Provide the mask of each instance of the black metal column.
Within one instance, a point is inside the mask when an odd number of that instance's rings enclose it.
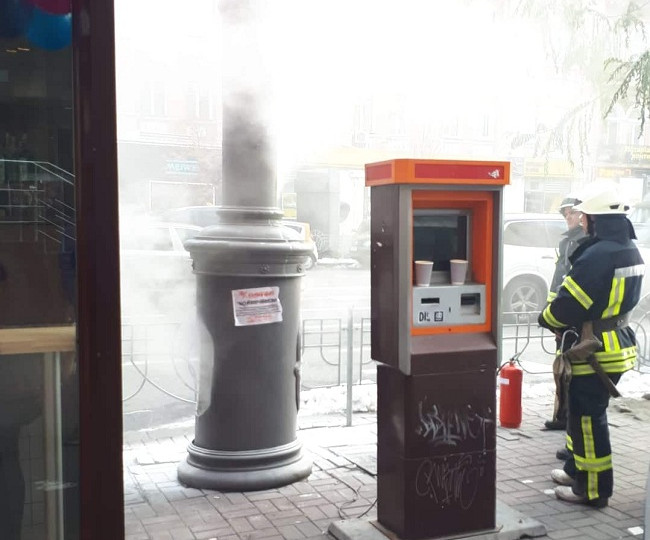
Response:
[[[201,329],[201,373],[194,442],[188,447],[188,457],[178,468],[178,478],[182,483],[199,488],[245,491],[278,487],[306,477],[311,473],[311,463],[303,454],[296,433],[300,380],[299,317],[300,283],[309,248],[294,231],[281,226],[282,213],[276,206],[276,184],[268,114],[267,80],[256,28],[260,0],[221,1],[224,43],[223,141],[223,205],[217,209],[220,224],[205,229],[186,244],[191,254],[197,281],[197,306]],[[273,321],[254,322],[255,317],[264,311],[264,303],[250,303],[253,322],[242,322],[241,315],[249,306],[235,300],[242,291],[251,295],[266,294],[269,301],[282,309]]]

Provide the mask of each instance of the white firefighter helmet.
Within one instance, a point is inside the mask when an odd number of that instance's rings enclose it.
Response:
[[[574,207],[578,211],[591,215],[613,215],[618,214],[623,215],[627,215],[631,208],[630,204],[625,199],[623,195],[618,190],[612,189],[605,189],[597,192],[586,197],[582,203]]]

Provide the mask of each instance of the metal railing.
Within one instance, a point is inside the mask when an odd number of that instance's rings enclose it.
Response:
[[[193,340],[181,337],[181,333],[187,333],[188,325],[159,319],[149,320],[126,320],[123,325],[123,351],[125,410],[138,409],[138,399],[147,387],[172,400],[192,404],[196,402],[198,391],[199,363],[197,350],[188,352],[186,344]],[[345,393],[345,399],[340,412],[344,410],[347,424],[351,424],[355,388],[376,382],[374,364],[370,357],[370,319],[367,312],[350,310],[345,317],[305,318],[302,323],[302,391],[307,392],[327,388],[336,388]],[[507,317],[502,332],[502,362],[516,354],[524,367],[533,368],[532,373],[550,376],[552,360],[555,354],[554,335],[537,325],[537,314],[532,313],[525,316]],[[635,315],[633,325],[639,337],[638,372],[650,373],[647,335],[650,331],[650,312],[640,312]]]
[[[316,351],[319,358],[328,366],[335,366],[337,374],[336,379],[330,385],[340,385],[342,382],[342,360],[344,331],[343,320],[339,318],[327,318],[323,319],[304,319],[302,322],[302,328],[301,353],[304,360],[307,351]],[[309,389],[310,385],[306,384],[303,378],[303,387]]]
[[[0,223],[4,228],[7,241],[30,242],[42,241],[45,251],[52,249],[60,251],[62,244],[64,252],[70,250],[76,237],[76,227],[74,181],[73,174],[49,162],[5,159],[0,159]]]

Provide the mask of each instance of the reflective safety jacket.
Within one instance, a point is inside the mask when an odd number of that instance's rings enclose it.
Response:
[[[596,233],[594,237],[582,242],[571,257],[572,266],[559,289],[555,298],[540,314],[539,324],[554,331],[563,331],[570,327],[581,331],[583,322],[615,318],[630,312],[639,301],[645,267],[644,262],[635,244],[631,239],[631,225],[624,215],[597,215],[596,220]],[[633,368],[636,362],[637,350],[634,331],[628,326],[596,333],[596,337],[602,341],[603,347],[594,355],[606,373],[622,373]],[[572,364],[572,376],[594,374],[593,368],[585,361]]]

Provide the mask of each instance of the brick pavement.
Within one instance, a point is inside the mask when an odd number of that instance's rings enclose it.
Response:
[[[356,414],[353,427],[315,427],[325,423],[343,423],[343,416],[301,418],[299,435],[314,463],[312,475],[306,480],[282,488],[257,492],[231,493],[185,488],[176,482],[176,469],[192,436],[192,427],[185,427],[156,432],[155,438],[146,433],[126,433],[124,446],[126,535],[128,540],[245,539],[325,539],[330,522],[341,519],[376,519],[376,417],[372,414]],[[608,508],[599,510],[557,501],[552,491],[554,485],[549,477],[550,470],[560,465],[553,455],[563,443],[563,433],[539,430],[543,420],[550,415],[550,396],[543,393],[525,398],[523,424],[518,430],[497,429],[497,494],[501,501],[544,524],[551,539],[579,539],[642,538],[647,475],[650,459],[650,401],[641,399],[618,400],[610,405],[609,413],[615,468],[615,491]]]

